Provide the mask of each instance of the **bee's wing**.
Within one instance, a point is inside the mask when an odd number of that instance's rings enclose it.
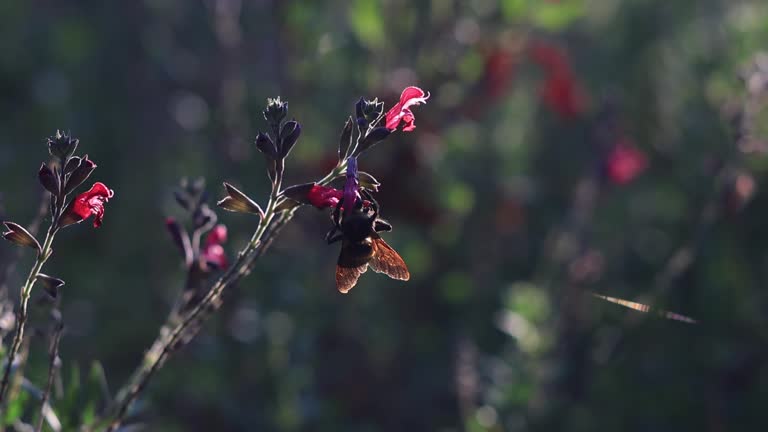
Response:
[[[354,287],[361,275],[367,271],[370,258],[370,252],[361,254],[354,246],[348,243],[344,242],[341,249],[336,268],[336,279],[337,289],[342,293],[346,293]]]
[[[363,264],[362,266],[354,267],[348,267],[336,266],[336,278],[337,288],[340,292],[345,294],[354,287],[361,275],[367,271],[368,264]]]
[[[593,296],[612,303],[617,304],[638,311],[646,313],[654,312],[660,316],[668,319],[695,324],[697,321],[689,317],[669,311],[652,308],[651,306],[618,298],[601,295],[592,292]]]
[[[381,238],[376,238],[372,240],[373,251],[373,255],[369,263],[370,267],[376,272],[385,274],[394,279],[407,281],[410,277],[408,269],[404,261],[396,251],[391,247]]]

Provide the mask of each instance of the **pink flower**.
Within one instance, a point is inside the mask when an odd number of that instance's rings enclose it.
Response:
[[[621,138],[607,156],[606,163],[606,168],[608,177],[611,182],[618,185],[626,184],[634,179],[647,168],[648,163],[646,155],[641,151],[632,145],[629,139]]]
[[[226,268],[228,264],[228,260],[222,245],[227,239],[227,230],[226,226],[221,224],[214,227],[207,236],[203,247],[201,251],[201,259],[206,263],[211,263],[215,265],[219,268]]]
[[[421,104],[426,102],[430,95],[419,88],[414,86],[409,86],[403,90],[399,102],[392,107],[386,114],[386,128],[392,131],[396,130],[401,123],[404,123],[403,132],[409,132],[415,130],[415,118],[410,108],[412,106]]]
[[[93,226],[97,228],[101,226],[103,219],[105,210],[104,205],[108,200],[114,196],[114,191],[107,188],[102,182],[96,182],[90,190],[79,195],[72,201],[63,214],[60,222],[61,226],[66,226],[74,223],[78,223],[93,215],[94,217]]]

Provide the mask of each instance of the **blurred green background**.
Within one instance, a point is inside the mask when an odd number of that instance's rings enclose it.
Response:
[[[63,293],[62,392],[55,392],[53,405],[70,431],[106,404],[102,396],[85,396],[95,360],[103,366],[111,394],[123,384],[155,336],[184,280],[184,269],[163,225],[166,216],[179,214],[171,193],[181,177],[205,177],[213,200],[223,196],[221,181],[232,182],[263,203],[269,191],[263,160],[252,141],[266,126],[261,115],[267,97],[282,96],[304,131],[287,164],[287,184],[319,179],[334,163],[338,135],[359,96],[380,97],[389,108],[408,84],[431,91],[429,104],[415,108],[417,130],[396,134],[360,159],[361,168],[380,179],[382,213],[396,228],[385,239],[402,254],[413,276],[406,284],[368,273],[348,296],[336,292],[333,278],[338,245],[327,246],[322,239],[330,224],[326,213],[305,207],[191,346],[176,354],[153,381],[131,417],[139,430],[186,431],[720,431],[757,430],[768,422],[768,295],[767,197],[761,189],[767,169],[760,112],[768,67],[758,53],[768,44],[768,4],[760,0],[459,0],[405,1],[152,0],[122,1],[0,1],[0,217],[26,224],[34,218],[43,192],[36,180],[38,165],[47,158],[45,138],[63,128],[81,139],[80,149],[100,166],[91,178],[116,190],[100,230],[83,223],[58,235],[47,271],[67,281]],[[588,296],[588,291],[649,303],[696,318],[700,324],[691,325],[629,310]],[[251,217],[218,211],[231,236],[225,248],[231,257],[249,239],[256,222]],[[619,182],[616,146],[644,154],[645,170]],[[42,387],[47,367],[45,338],[33,339],[27,378]],[[33,257],[27,251],[6,283],[13,300]],[[0,263],[12,265],[15,247],[0,243]]]

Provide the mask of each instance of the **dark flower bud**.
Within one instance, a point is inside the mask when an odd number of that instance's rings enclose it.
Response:
[[[181,253],[184,258],[187,265],[192,261],[192,252],[190,239],[188,234],[175,219],[169,217],[166,221],[166,227],[171,236],[174,243]]]
[[[24,227],[13,222],[7,221],[4,224],[8,230],[2,234],[5,239],[19,245],[34,248],[41,254],[42,249],[39,243],[32,234],[27,231]]]
[[[186,210],[191,210],[191,203],[190,198],[185,191],[178,190],[173,192],[174,193],[174,197],[179,205]]]
[[[73,171],[66,183],[64,190],[65,195],[71,192],[85,181],[91,174],[97,166],[93,161],[89,160],[87,155],[85,155],[80,162],[79,166]]]
[[[55,196],[58,196],[59,192],[59,179],[57,175],[43,162],[39,171],[38,175],[38,179],[45,189]]]
[[[270,159],[275,159],[278,153],[276,147],[274,143],[268,135],[260,132],[257,136],[256,141],[255,141],[257,149]]]
[[[229,211],[246,213],[257,214],[261,217],[264,217],[264,212],[257,203],[233,186],[225,182],[223,186],[227,189],[228,196],[224,198],[217,203],[217,206]]]
[[[42,285],[47,294],[52,298],[55,299],[58,297],[60,287],[66,283],[63,280],[50,276],[40,273],[36,278]]]
[[[183,187],[192,195],[197,196],[201,196],[206,193],[205,188],[205,177],[199,177],[191,181],[188,179],[182,179],[185,181]],[[205,199],[204,197],[199,201],[204,201]]]
[[[280,135],[282,140],[281,145],[280,154],[282,158],[285,158],[290,152],[292,148],[295,144],[299,137],[301,132],[301,127],[299,123],[294,120],[287,122],[282,127]]]
[[[268,103],[266,108],[263,112],[264,117],[271,126],[279,125],[286,116],[288,110],[288,106],[287,102],[282,102],[279,96],[276,99],[268,98]]]
[[[363,119],[365,118],[364,109],[365,104],[365,100],[362,96],[355,105],[355,110],[356,118],[359,119]]]
[[[274,160],[270,160],[267,162],[268,178],[274,183],[277,178],[278,165],[278,161]]]
[[[48,145],[50,154],[57,157],[63,161],[68,159],[75,151],[79,143],[79,140],[72,137],[67,134],[64,134],[57,130],[56,135],[48,139]]]
[[[348,152],[351,147],[352,141],[352,129],[353,121],[351,117],[350,117],[345,124],[340,136],[338,153],[340,161],[346,158]]]
[[[66,175],[70,174],[79,166],[81,162],[81,158],[76,156],[70,158],[66,165],[64,169],[64,174]]]
[[[380,118],[383,112],[384,105],[383,102],[379,102],[377,98],[370,100],[366,100],[361,98],[356,105],[356,113],[358,124],[362,127],[373,123]]]
[[[210,230],[216,223],[218,218],[217,214],[206,204],[201,204],[196,210],[193,215],[193,224],[196,230],[203,232]]]
[[[387,138],[392,132],[391,130],[386,127],[379,127],[374,129],[367,135],[365,137],[360,144],[359,148],[357,150],[357,154],[361,154],[379,142]]]

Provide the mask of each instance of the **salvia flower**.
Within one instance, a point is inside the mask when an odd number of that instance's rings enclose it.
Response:
[[[223,246],[227,239],[227,229],[225,225],[219,224],[213,228],[207,236],[203,247],[200,252],[201,259],[206,263],[212,264],[221,269],[227,267],[228,261]]]
[[[633,180],[647,168],[648,163],[646,155],[634,146],[629,139],[624,138],[619,140],[609,153],[606,160],[606,172],[609,179],[612,183],[619,185],[625,184]]]
[[[343,198],[344,204],[345,213],[350,209],[354,208],[355,203],[361,199],[357,160],[355,157],[350,157],[348,161],[345,187],[341,190],[316,184],[308,184],[309,188],[306,193],[306,198],[299,201],[311,204],[315,207],[320,209],[332,207],[336,207]]]
[[[105,210],[104,205],[108,200],[114,196],[114,192],[101,182],[96,182],[91,189],[77,196],[69,205],[62,216],[60,225],[65,226],[80,222],[94,215],[93,226],[97,228],[102,225]]]
[[[392,107],[386,114],[385,122],[386,128],[392,131],[396,130],[402,122],[404,125],[402,131],[407,132],[415,130],[415,118],[410,108],[412,106],[422,104],[431,96],[420,88],[413,86],[409,86],[403,90],[399,102]]]

